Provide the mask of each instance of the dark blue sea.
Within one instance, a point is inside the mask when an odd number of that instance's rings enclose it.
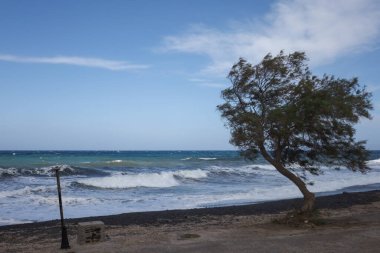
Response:
[[[59,218],[56,181],[52,167],[59,165],[61,169],[61,181],[65,218],[89,216],[108,215],[128,212],[195,208],[252,203],[287,198],[302,197],[297,188],[261,158],[254,161],[246,161],[235,151],[0,151],[0,225],[31,222],[55,219]],[[309,189],[320,195],[337,193],[344,191],[361,191],[380,189],[380,151],[372,151],[368,166],[373,169],[365,174],[352,172],[344,168],[339,171],[332,168],[323,168],[323,174],[319,176],[308,175]]]

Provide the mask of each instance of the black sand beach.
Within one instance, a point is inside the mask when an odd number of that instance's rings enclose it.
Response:
[[[256,204],[218,207],[205,208],[182,210],[171,210],[163,211],[143,212],[127,213],[115,215],[66,219],[66,223],[70,235],[74,236],[76,233],[76,224],[79,222],[99,220],[104,222],[105,226],[129,226],[133,225],[142,226],[151,226],[172,225],[189,222],[194,223],[202,223],[210,217],[227,216],[237,217],[242,216],[258,216],[283,213],[291,210],[300,206],[303,199],[289,199],[287,200],[282,200],[266,202]],[[380,201],[380,189],[374,191],[349,193],[347,192],[335,195],[317,197],[315,206],[319,209],[327,209],[331,210],[348,208],[357,205],[364,205]],[[10,239],[7,235],[16,233],[19,236],[36,236],[42,233],[51,238],[60,238],[60,223],[58,219],[50,221],[31,223],[2,226],[0,228],[0,241],[4,242]],[[57,217],[58,215],[58,207],[57,209]]]

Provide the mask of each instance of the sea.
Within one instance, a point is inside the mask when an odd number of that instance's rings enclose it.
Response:
[[[131,212],[198,208],[258,203],[266,201],[302,197],[298,189],[287,179],[282,176],[262,158],[252,161],[244,160],[237,151],[0,151],[0,225],[6,225],[59,219],[59,210],[57,192],[57,182],[53,168],[59,166],[62,192],[64,216],[68,218],[107,215]],[[371,169],[368,173],[352,172],[345,168],[334,168],[322,167],[322,175],[316,176],[296,171],[299,175],[307,177],[308,188],[319,195],[326,195],[344,192],[354,192],[380,189],[380,151],[371,151],[370,160],[366,163]]]

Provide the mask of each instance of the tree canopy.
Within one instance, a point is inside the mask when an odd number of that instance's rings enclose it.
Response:
[[[362,118],[371,118],[369,111],[372,109],[371,94],[360,86],[357,78],[346,79],[324,74],[321,78],[313,75],[308,67],[306,54],[302,52],[296,52],[286,55],[282,51],[275,57],[268,53],[259,64],[253,65],[242,58],[233,66],[228,76],[232,86],[222,91],[222,97],[226,102],[217,106],[231,131],[231,143],[239,148],[246,158],[253,159],[260,153],[282,174],[295,183],[305,195],[308,191],[304,191],[300,188],[300,184],[306,185],[291,170],[300,169],[315,174],[319,174],[321,165],[326,165],[339,168],[343,166],[353,170],[366,171],[367,167],[365,162],[368,155],[364,141],[356,141],[354,125]]]

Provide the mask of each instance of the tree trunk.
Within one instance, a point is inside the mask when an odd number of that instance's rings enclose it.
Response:
[[[276,169],[283,175],[293,182],[299,189],[303,195],[304,199],[304,200],[303,204],[301,208],[301,212],[305,213],[310,212],[313,210],[315,202],[315,195],[307,189],[306,184],[297,176],[288,170],[280,163],[275,163],[273,164]]]
[[[304,199],[304,201],[300,211],[303,213],[307,213],[312,211],[314,209],[315,201],[315,194],[311,192],[307,189],[306,185],[298,176],[294,174],[283,166],[281,162],[277,159],[275,160],[268,154],[263,146],[260,149],[260,150],[264,158],[274,166],[278,172],[279,172],[284,176],[286,177],[296,185],[299,189],[303,195]]]

